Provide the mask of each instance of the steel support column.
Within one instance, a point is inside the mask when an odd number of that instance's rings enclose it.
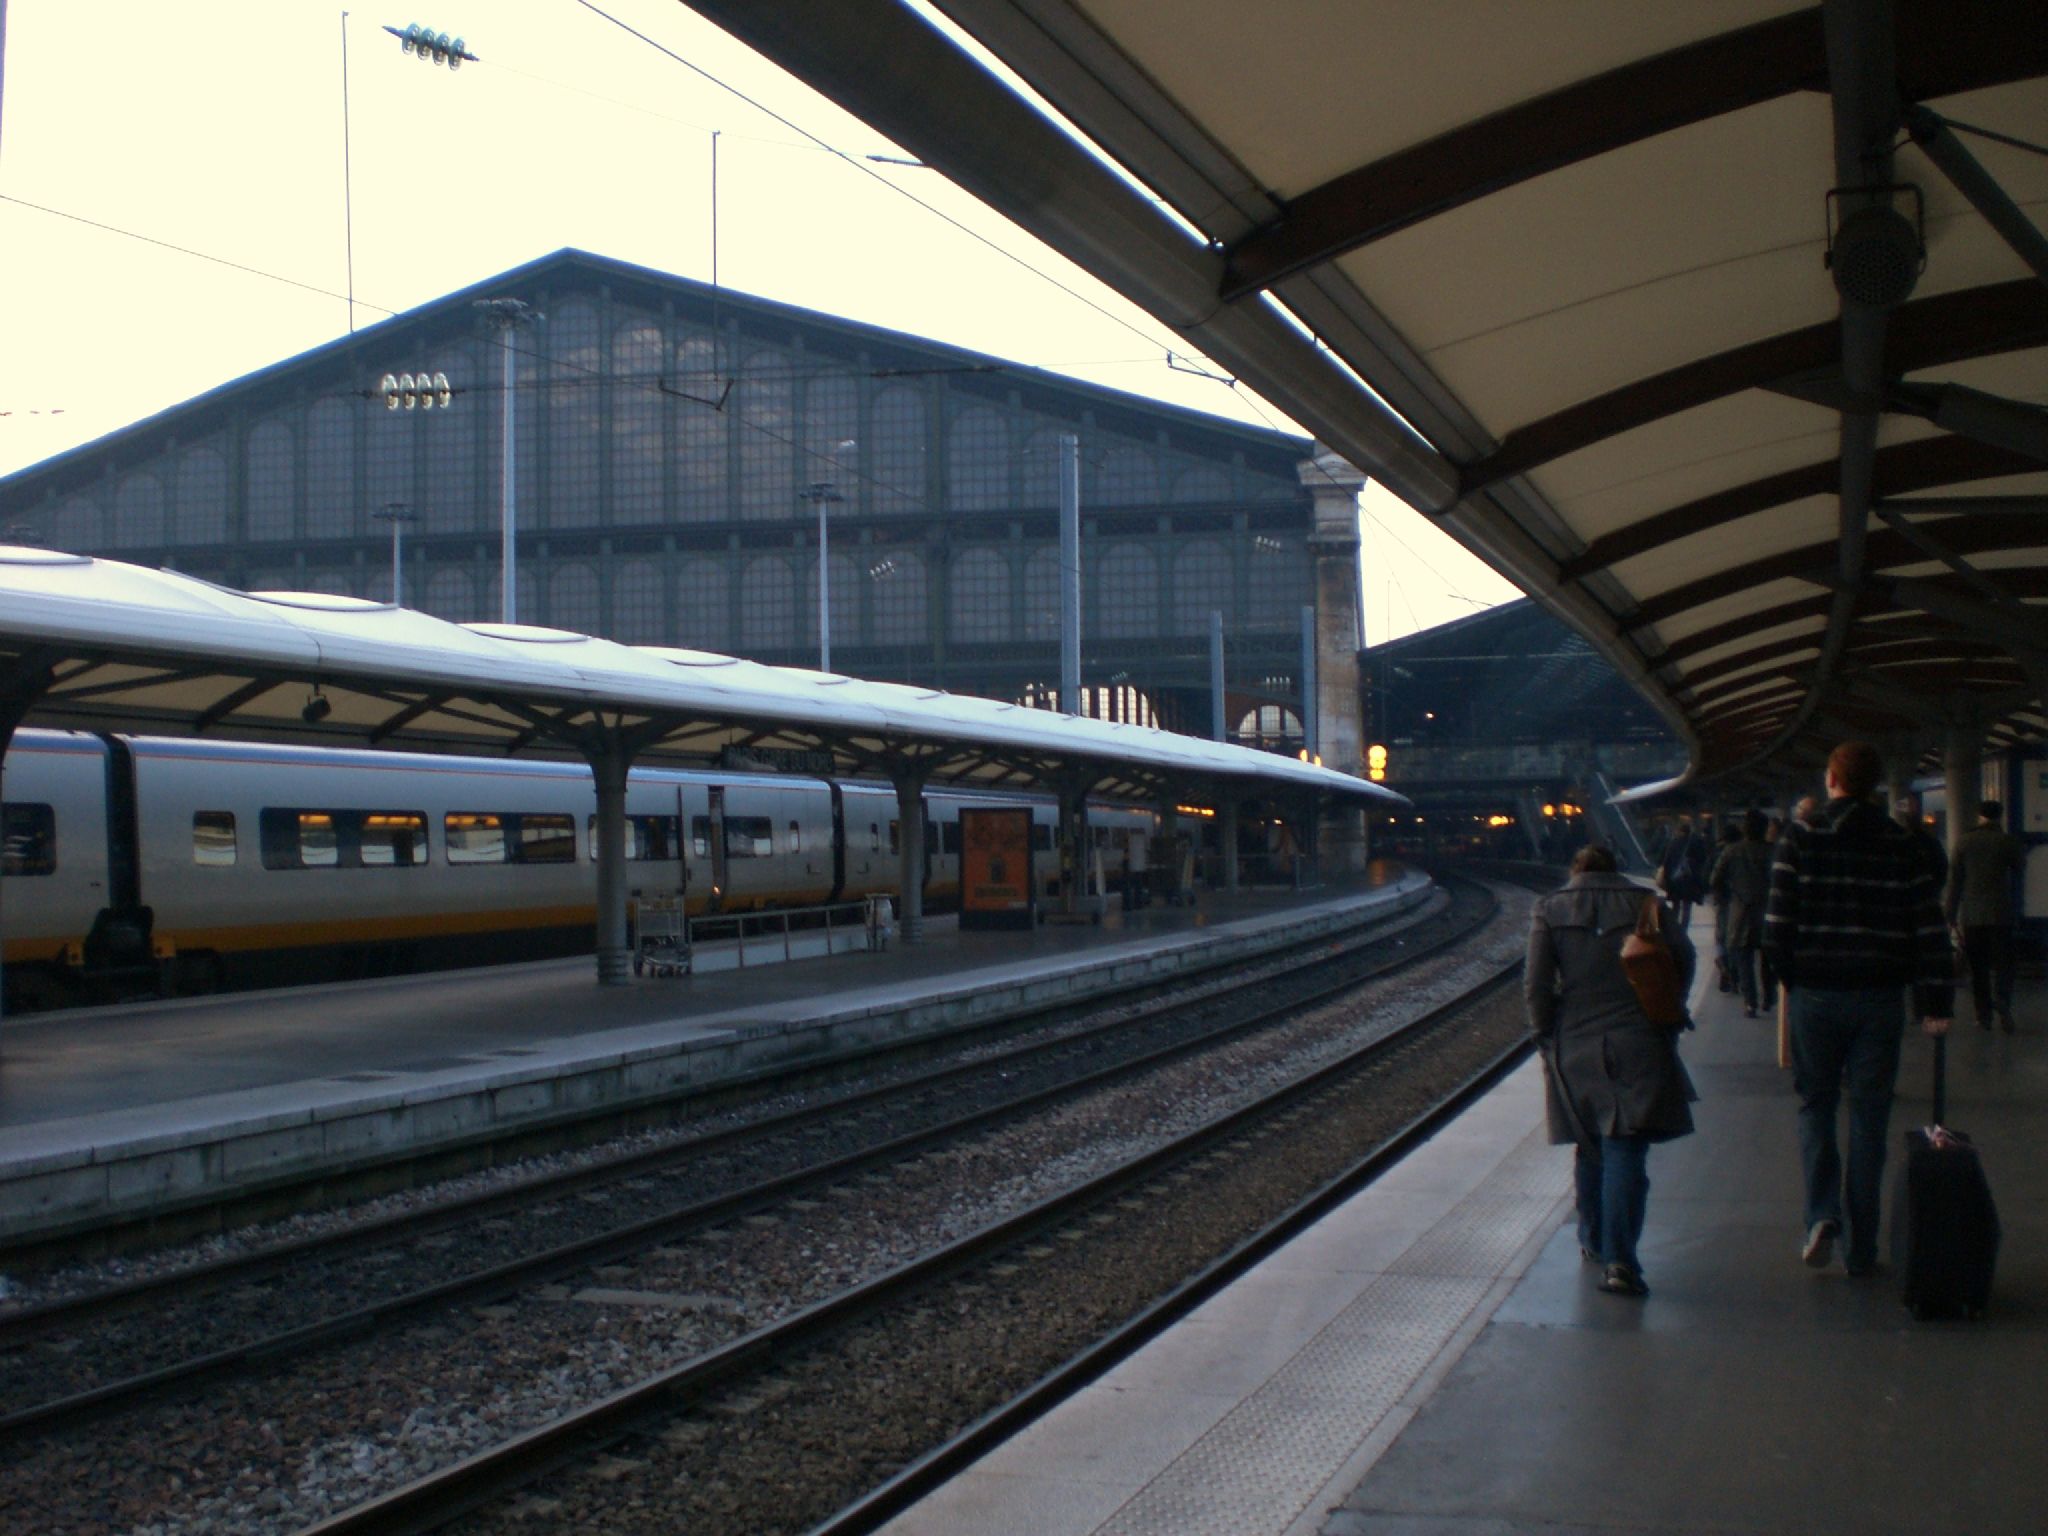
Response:
[[[625,796],[632,754],[615,742],[587,754],[596,787],[596,944],[597,978],[600,986],[625,986],[631,982],[631,950],[628,929],[625,859]]]

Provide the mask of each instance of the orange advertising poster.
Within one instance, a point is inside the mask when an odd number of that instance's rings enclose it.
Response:
[[[962,808],[960,815],[961,877],[961,924],[962,928],[1028,926],[1033,922],[1032,829],[1030,809],[1020,808]]]

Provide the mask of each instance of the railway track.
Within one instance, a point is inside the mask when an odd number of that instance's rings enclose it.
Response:
[[[514,1183],[487,1196],[392,1218],[17,1313],[0,1321],[0,1350],[12,1389],[0,1425],[0,1447],[114,1414],[144,1396],[229,1378],[439,1309],[487,1304],[498,1296],[604,1264],[612,1257],[746,1215],[809,1186],[824,1187],[962,1133],[991,1115],[1016,1114],[1242,1035],[1322,991],[1352,987],[1455,942],[1492,911],[1493,898],[1467,885],[1442,912],[1403,931],[1327,954],[1314,978],[1286,959],[1232,987],[1182,988],[1141,1005],[973,1051],[970,1058],[662,1146]],[[1263,994],[1256,1010],[1236,1001],[1251,991]]]
[[[465,1533],[524,1532],[544,1528],[711,1533],[797,1531],[844,1536],[874,1528],[1077,1384],[1102,1370],[1325,1211],[1442,1122],[1524,1053],[1519,999],[1501,986],[1517,972],[1510,961],[1465,995],[1134,1159],[711,1353],[309,1529],[307,1536],[456,1529]],[[935,1450],[918,1445],[918,1429],[944,1425]]]

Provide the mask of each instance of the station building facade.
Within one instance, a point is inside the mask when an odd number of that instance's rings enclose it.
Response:
[[[1079,436],[1083,522],[1083,679],[1087,713],[1208,735],[1210,612],[1224,614],[1229,732],[1286,752],[1302,744],[1304,606],[1318,602],[1313,445],[1001,361],[575,251],[562,251],[280,363],[0,481],[0,523],[8,538],[175,569],[238,589],[320,591],[388,601],[392,587],[392,514],[402,530],[404,603],[456,621],[500,616],[503,343],[512,349],[519,620],[644,644],[672,644],[800,666],[818,663],[818,503],[830,519],[828,581],[833,670],[1050,705],[1059,677],[1058,437]],[[395,374],[447,375],[449,403],[388,410],[379,383]],[[520,299],[541,319],[509,333],[488,329],[480,302]]]

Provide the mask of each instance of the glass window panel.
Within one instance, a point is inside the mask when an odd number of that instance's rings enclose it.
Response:
[[[799,822],[792,820],[788,824],[787,851],[793,854],[802,852],[801,828]]]
[[[1226,628],[1233,626],[1232,592],[1235,577],[1225,547],[1211,541],[1201,541],[1184,546],[1174,558],[1173,597],[1174,633],[1182,635],[1207,635],[1211,611],[1221,610]]]
[[[668,630],[662,568],[652,560],[634,560],[623,563],[614,576],[610,636],[624,644],[652,645],[667,643]]]
[[[92,497],[82,495],[69,498],[60,512],[52,542],[56,547],[73,551],[89,551],[102,547],[106,542],[100,506]]]
[[[1049,428],[1031,433],[1020,455],[1020,506],[1035,509],[1056,509],[1059,505],[1060,433]]]
[[[1225,502],[1232,499],[1230,476],[1223,470],[1214,466],[1202,466],[1182,471],[1174,481],[1172,499],[1176,504]]]
[[[600,435],[603,404],[601,347],[597,316],[590,305],[572,301],[552,313],[545,327],[545,350],[553,362],[549,370],[549,460],[546,526],[557,528],[592,526],[598,521]]]
[[[446,374],[452,387],[465,392],[454,396],[449,407],[416,413],[415,427],[420,443],[420,503],[413,509],[420,521],[407,532],[471,532],[480,527],[480,496],[489,495],[493,514],[497,507],[497,466],[492,463],[487,481],[478,472],[479,418],[496,414],[500,391],[477,389],[478,365],[468,348],[452,348],[434,353],[430,370]],[[500,382],[494,369],[488,380],[493,387]]]
[[[54,809],[50,804],[35,802],[7,802],[0,809],[0,876],[45,876],[53,874],[56,868],[56,839]]]
[[[952,562],[949,628],[952,640],[967,642],[1001,641],[1009,638],[1011,609],[1010,565],[1002,552],[984,548],[970,548],[959,553]]]
[[[701,859],[709,856],[711,820],[708,816],[695,816],[691,822],[692,852],[694,856]]]
[[[260,812],[259,829],[262,862],[265,869],[280,870],[339,867],[340,843],[334,811],[266,807]]]
[[[1299,535],[1256,534],[1252,535],[1247,584],[1247,624],[1258,629],[1298,629],[1303,596],[1311,591],[1304,543]]]
[[[594,569],[583,563],[569,563],[558,567],[549,579],[549,615],[546,622],[557,628],[588,634],[596,634],[600,628],[598,579]]]
[[[749,655],[766,650],[785,649],[795,645],[795,585],[789,563],[778,558],[758,558],[748,561],[742,574],[739,635],[741,647]]]
[[[500,864],[508,861],[504,819],[497,814],[460,812],[445,814],[443,839],[446,860],[449,865]]]
[[[232,867],[237,861],[236,823],[234,813],[222,811],[197,811],[193,817],[193,863],[203,867]]]
[[[175,542],[189,546],[217,546],[227,542],[228,484],[226,461],[219,449],[211,447],[195,447],[183,455],[178,470],[175,521]],[[285,451],[289,456],[289,440]]]
[[[846,509],[861,510],[866,504],[858,438],[860,395],[858,381],[844,374],[813,376],[806,385],[802,441],[805,451],[799,478],[802,482],[824,481],[831,482],[845,499]],[[855,446],[843,450],[839,445],[850,440]]]
[[[394,503],[417,509],[419,504],[414,474],[415,455],[420,425],[417,412],[389,411],[380,407],[371,414],[368,425],[367,501],[372,512]],[[354,532],[350,529],[335,530],[342,533]]]
[[[123,480],[116,491],[111,546],[119,548],[149,547],[164,544],[164,515],[162,489],[156,478],[149,474],[134,474]]]
[[[663,442],[664,400],[661,387],[665,345],[659,326],[645,320],[635,320],[615,330],[613,342],[610,431],[612,520],[623,524],[659,521],[662,513],[664,446]]]
[[[737,648],[732,626],[728,566],[722,561],[693,558],[681,567],[677,588],[676,642],[685,647],[725,654]]]
[[[419,812],[366,811],[361,813],[357,831],[360,863],[365,867],[412,867],[426,864],[428,852],[425,815]]]
[[[261,542],[290,540],[295,537],[295,476],[293,435],[288,425],[272,419],[258,424],[249,434],[246,446],[246,527],[248,540]]]
[[[1157,634],[1157,565],[1149,550],[1131,542],[1111,546],[1099,560],[1084,614],[1092,618],[1095,632],[1102,637],[1131,637]]]
[[[543,622],[539,617],[539,579],[530,561],[520,564],[517,573],[517,604],[516,621],[525,624],[537,624]],[[496,622],[503,616],[502,595],[502,565],[493,568],[488,580],[484,611],[476,617],[483,621]]]
[[[872,640],[877,644],[920,644],[927,639],[928,602],[925,563],[919,555],[904,550],[871,561],[868,569]]]
[[[1158,475],[1153,453],[1131,445],[1110,449],[1103,457],[1094,475],[1094,490],[1090,505],[1118,506],[1151,505],[1158,502]]]
[[[333,399],[316,402],[306,416],[306,536],[313,538],[349,537],[356,529],[356,487],[355,412],[349,402]],[[285,533],[262,536],[291,538],[288,513]],[[266,515],[265,528],[271,527],[274,510]],[[252,504],[252,525],[256,515]]]
[[[835,549],[830,560],[830,594],[832,635],[835,643],[858,644],[861,638],[861,593],[858,576],[860,568],[853,556]],[[818,642],[819,616],[817,562],[814,552],[806,562],[803,625],[805,642],[814,645]]]
[[[354,596],[352,574],[345,572],[329,570],[309,573],[304,580],[303,590],[345,596]]]
[[[875,511],[901,512],[919,510],[925,505],[929,428],[925,394],[912,386],[894,386],[881,391],[873,402],[869,442],[864,445],[870,478],[869,505]]]
[[[683,521],[701,522],[724,521],[732,516],[728,494],[728,418],[722,408],[726,401],[727,380],[712,338],[707,332],[682,337],[675,350],[675,373],[667,399],[675,437],[676,516]]]
[[[473,622],[485,616],[477,611],[475,583],[470,573],[464,569],[444,567],[433,571],[426,581],[423,592],[419,590],[417,582],[409,582],[407,589],[411,601],[422,611],[453,622]],[[389,583],[387,571],[384,580],[387,596]]]
[[[1008,422],[1002,413],[991,408],[977,407],[963,411],[953,420],[948,441],[948,496],[951,507],[962,510],[985,510],[1011,506],[1011,457]]]
[[[737,817],[729,815],[724,820],[725,850],[727,859],[768,857],[773,854],[773,826],[769,817]]]
[[[512,844],[515,862],[523,864],[558,863],[575,862],[576,846],[574,819],[568,815],[525,813],[508,819],[516,824],[516,841]]]
[[[625,817],[623,825],[624,855],[627,862],[672,861],[678,857],[676,839],[678,835],[679,818],[672,816],[635,816]],[[587,818],[589,859],[594,862],[598,854],[597,818],[593,815]]]
[[[1060,637],[1061,604],[1059,555],[1056,547],[1042,546],[1033,550],[1026,560],[1024,576],[1025,639],[1035,641],[1057,641]]]
[[[790,521],[799,515],[795,466],[794,384],[789,358],[774,349],[760,349],[747,358],[732,397],[739,446],[740,476],[737,499],[740,517],[754,521]]]

